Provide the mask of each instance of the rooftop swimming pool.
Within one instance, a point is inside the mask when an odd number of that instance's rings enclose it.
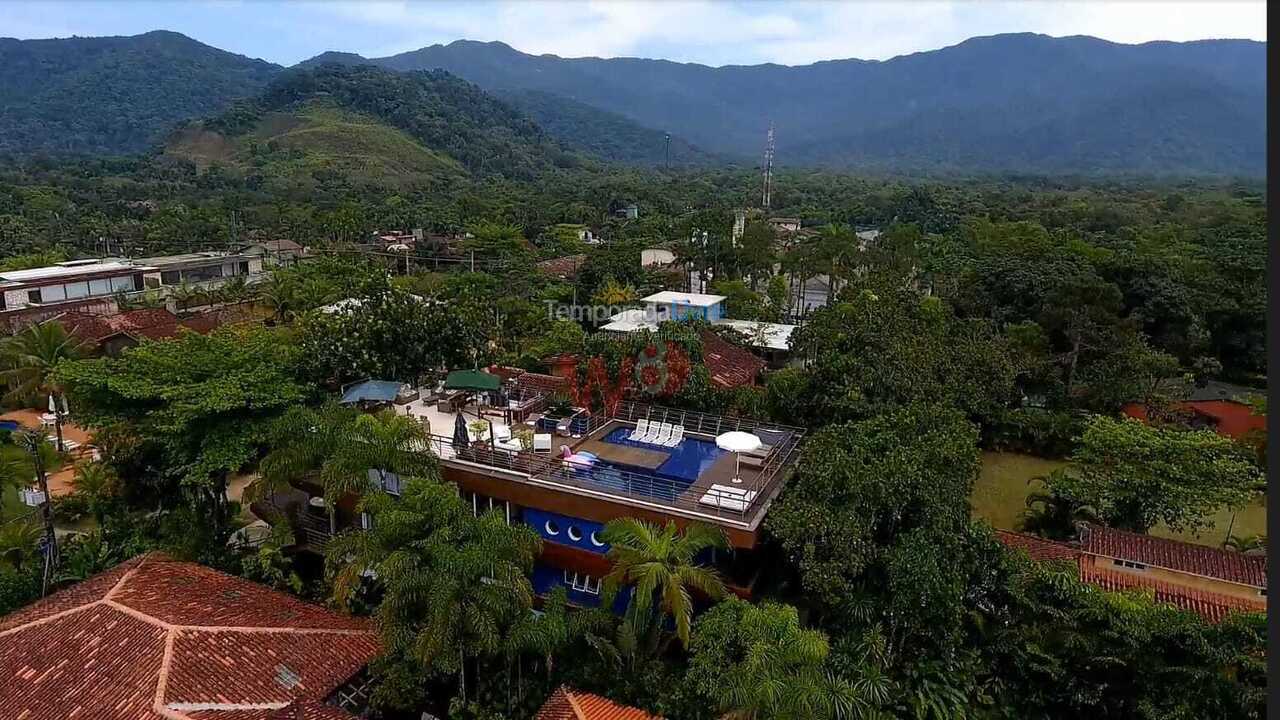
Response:
[[[657,475],[680,483],[685,487],[692,483],[724,453],[714,442],[686,436],[674,447],[667,447],[646,443],[632,441],[626,438],[634,429],[626,426],[613,429],[602,440],[607,443],[630,446],[668,454],[668,459],[653,471],[633,468],[623,465],[618,467],[642,473],[652,472]]]

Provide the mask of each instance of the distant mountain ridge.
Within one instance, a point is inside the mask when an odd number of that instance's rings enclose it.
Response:
[[[710,152],[745,158],[759,157],[770,120],[776,126],[779,163],[877,169],[1102,173],[1117,172],[1265,175],[1265,43],[1238,39],[1123,45],[1085,36],[1054,38],[1030,33],[973,38],[954,46],[879,61],[833,60],[802,66],[761,65],[717,67],[632,58],[567,58],[522,53],[504,44],[458,41],[382,58],[327,54],[326,61],[369,63],[395,70],[442,68],[494,92],[533,91],[557,95],[631,119],[642,126],[669,131]]]
[[[759,163],[768,124],[777,126],[777,164],[895,172],[989,172],[1103,174],[1231,175],[1265,177],[1265,43],[1239,40],[1119,44],[1092,38],[1013,34],[970,39],[955,46],[878,61],[832,60],[801,66],[763,65],[717,67],[633,58],[566,58],[521,53],[504,44],[458,41],[379,59],[330,51],[299,65],[371,65],[393,71],[444,70],[474,84],[521,111],[558,142],[613,162],[656,164],[667,161],[665,134],[670,134],[672,164]],[[153,149],[180,121],[211,116],[259,93],[286,69],[213,48],[176,33],[160,31],[129,37],[0,42],[0,154],[34,152],[116,154]]]

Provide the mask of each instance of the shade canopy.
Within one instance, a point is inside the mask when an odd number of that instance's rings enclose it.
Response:
[[[485,391],[497,391],[500,386],[500,377],[479,370],[459,370],[448,373],[445,383],[445,389]]]
[[[394,381],[368,380],[351,386],[345,390],[341,399],[341,403],[348,404],[364,401],[383,402],[393,401],[398,395],[401,383]]]
[[[755,435],[749,433],[738,431],[730,431],[722,434],[716,437],[716,443],[719,448],[727,451],[736,452],[747,452],[755,450],[761,447],[762,443],[761,439]]]

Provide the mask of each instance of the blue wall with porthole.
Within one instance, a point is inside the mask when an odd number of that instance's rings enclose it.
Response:
[[[543,539],[569,546],[601,554],[606,553],[609,546],[598,537],[604,526],[595,522],[534,509],[525,508],[522,513],[524,522],[533,528]]]

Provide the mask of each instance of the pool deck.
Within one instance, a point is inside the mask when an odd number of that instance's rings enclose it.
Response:
[[[603,438],[619,427],[634,428],[634,423],[613,420],[583,439],[573,446],[574,451],[588,450],[607,462],[617,462],[653,470],[668,458],[668,454],[660,451],[649,451],[624,445],[604,442]],[[727,452],[718,458],[690,484],[679,496],[679,501],[695,504],[716,484],[748,490],[755,488],[761,471],[744,463],[741,467],[741,484],[732,483],[735,471],[735,458],[733,452]],[[628,460],[616,460],[600,452],[596,448],[607,448],[604,453],[611,453],[616,450],[635,451],[653,454],[662,457],[651,466]],[[714,443],[715,437],[688,432],[685,436]]]
[[[588,439],[578,445],[576,452],[588,451],[603,461],[651,470],[655,470],[670,458],[669,453],[613,443],[606,442],[598,439]]]

